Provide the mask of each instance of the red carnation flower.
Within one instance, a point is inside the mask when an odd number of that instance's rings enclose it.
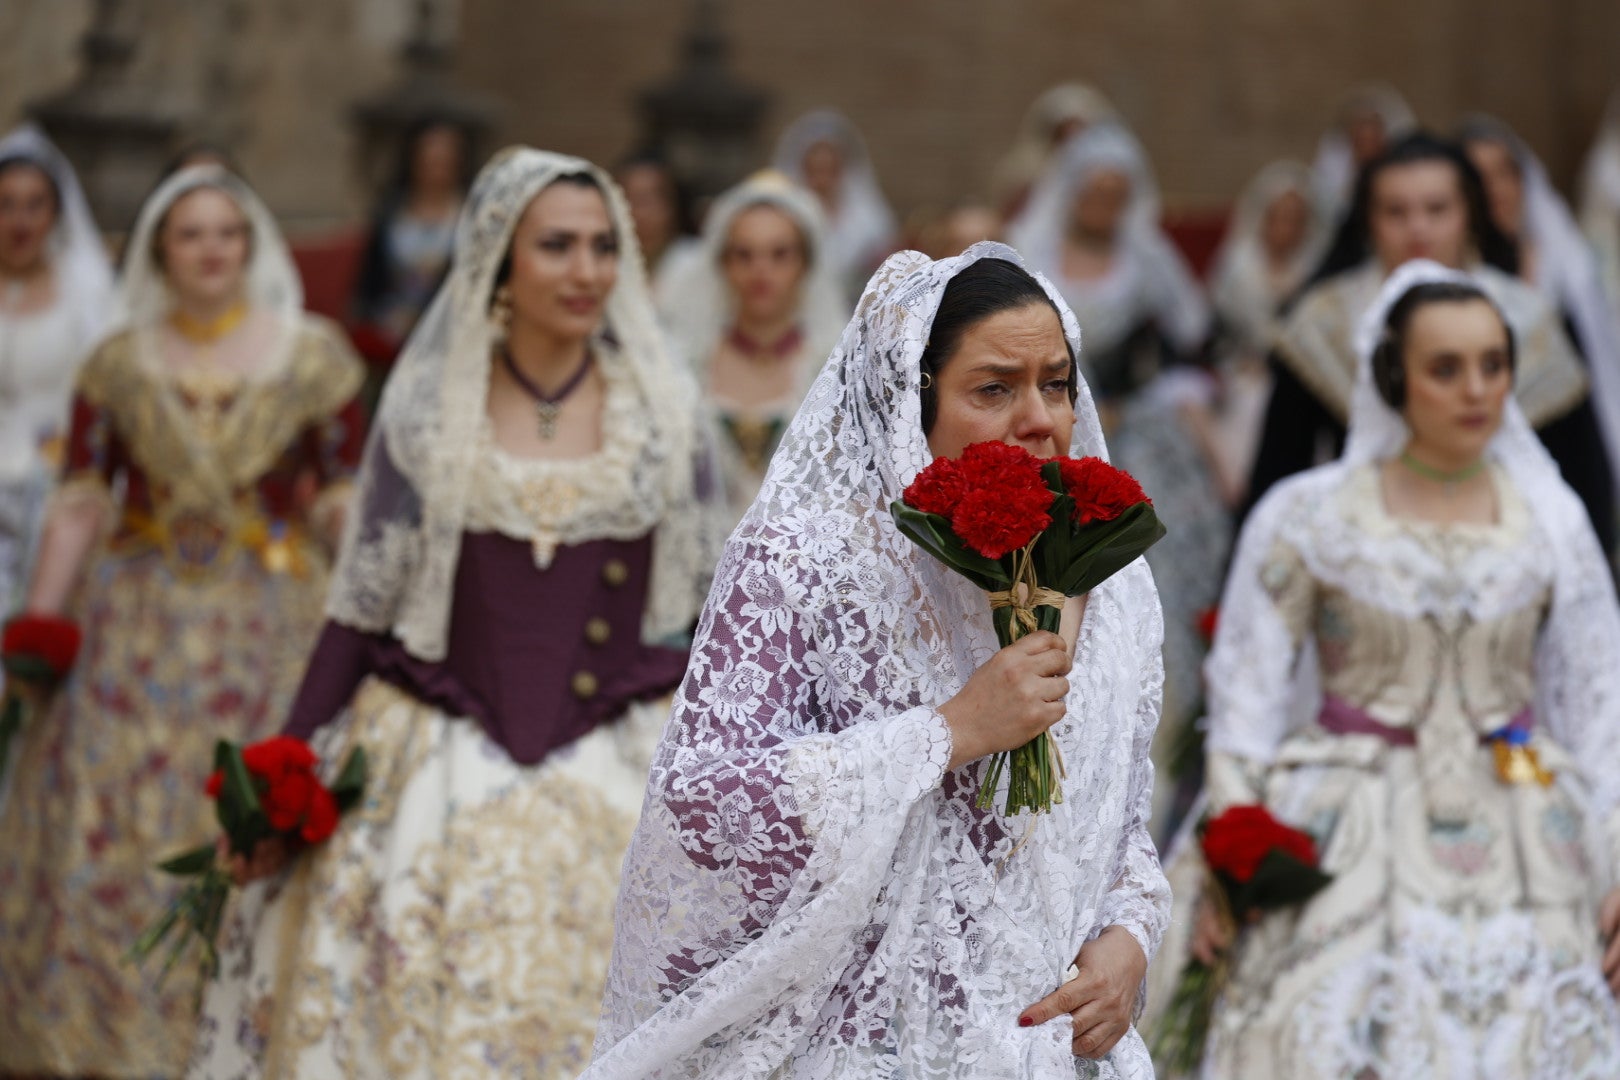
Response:
[[[1264,807],[1257,805],[1233,806],[1208,822],[1201,843],[1207,861],[1212,869],[1240,883],[1251,881],[1268,854],[1276,849],[1309,866],[1316,866],[1318,857],[1314,841],[1308,834],[1282,824]]]
[[[285,773],[263,795],[262,803],[267,818],[272,827],[278,831],[285,832],[296,828],[303,822],[317,791],[322,787],[311,773],[296,770]]]
[[[215,799],[219,797],[223,784],[223,774],[218,771],[214,771],[208,778],[205,785],[205,791],[208,797]]]
[[[8,659],[35,658],[45,663],[57,679],[64,678],[72,669],[81,645],[82,637],[79,627],[70,619],[45,615],[21,615],[7,622],[0,638],[0,654]]]
[[[299,835],[305,842],[313,844],[322,842],[331,836],[337,827],[339,813],[335,798],[327,788],[317,784],[312,793]]]
[[[272,785],[282,776],[293,770],[311,771],[317,763],[317,757],[304,741],[290,736],[276,736],[243,748],[242,753],[244,764],[251,773],[270,781]]]
[[[906,504],[922,512],[949,517],[966,489],[966,482],[957,463],[949,458],[939,457],[919,473],[915,480],[904,490],[903,499]]]
[[[968,489],[989,488],[1004,490],[1015,488],[1031,488],[1036,485],[1045,486],[1040,474],[1042,461],[1023,448],[1015,445],[992,441],[972,444],[965,448],[960,457],[959,468]]]
[[[1077,524],[1084,525],[1096,521],[1112,521],[1134,505],[1145,502],[1152,504],[1135,478],[1094,456],[1080,459],[1058,459],[1061,477],[1067,493],[1075,504],[1072,519]]]
[[[1051,524],[1050,507],[1053,495],[1043,484],[1034,490],[1000,490],[989,488],[971,490],[962,498],[951,517],[952,529],[965,544],[987,558],[998,559],[1026,545]]]

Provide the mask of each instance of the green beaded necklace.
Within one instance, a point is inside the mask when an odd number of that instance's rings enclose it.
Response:
[[[1478,474],[1484,469],[1486,463],[1483,458],[1455,471],[1448,471],[1437,468],[1420,461],[1407,452],[1403,452],[1399,459],[1401,464],[1417,475],[1442,485],[1447,496],[1453,495],[1460,484]]]

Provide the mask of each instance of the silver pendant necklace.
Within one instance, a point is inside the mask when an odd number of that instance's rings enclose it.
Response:
[[[518,368],[508,348],[503,344],[500,349],[500,355],[510,375],[535,401],[539,436],[542,440],[549,441],[555,437],[563,401],[580,386],[593,366],[593,353],[587,349],[584,359],[577,371],[554,393],[548,394],[542,390]]]

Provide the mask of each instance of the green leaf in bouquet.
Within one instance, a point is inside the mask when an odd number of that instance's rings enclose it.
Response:
[[[0,781],[4,778],[8,762],[10,745],[21,726],[24,708],[21,698],[14,693],[7,693],[0,703]]]
[[[8,676],[21,680],[49,686],[58,682],[58,674],[44,657],[27,653],[20,653],[4,656],[0,661],[0,665]]]
[[[363,793],[367,775],[368,764],[364,748],[356,746],[351,752],[339,774],[330,789],[340,813],[346,812],[359,803]]]
[[[228,838],[233,852],[244,854],[250,853],[254,844],[271,831],[261,806],[254,780],[243,759],[241,747],[227,740],[221,740],[216,744],[215,767],[222,777],[222,784],[216,803],[216,814],[222,829]]]
[[[195,876],[204,873],[214,865],[216,852],[214,845],[208,844],[194,848],[158,864],[158,869],[171,875],[180,877]]]
[[[1139,503],[1109,522],[1094,522],[1072,530],[1050,529],[1037,546],[1035,555],[1043,583],[1069,596],[1087,593],[1138,558],[1167,533],[1150,503]]]
[[[925,513],[896,500],[891,505],[892,516],[903,534],[947,566],[966,577],[983,591],[1005,590],[1011,586],[1011,578],[1001,561],[990,559],[969,548],[951,531],[948,521],[942,516]]]
[[[1247,883],[1233,883],[1230,893],[1232,907],[1235,912],[1268,911],[1300,904],[1310,899],[1331,882],[1332,877],[1317,868],[1277,848],[1266,853],[1252,878]]]

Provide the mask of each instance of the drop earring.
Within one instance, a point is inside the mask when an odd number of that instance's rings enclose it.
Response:
[[[492,327],[498,337],[505,338],[509,332],[512,316],[512,296],[510,287],[503,284],[494,291],[490,308],[490,316]]]

